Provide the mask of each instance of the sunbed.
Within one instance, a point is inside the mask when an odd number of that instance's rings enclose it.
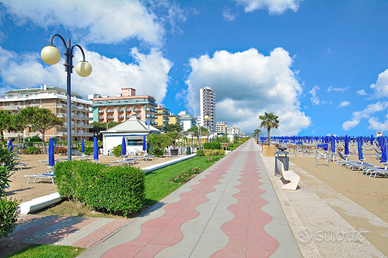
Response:
[[[42,174],[26,175],[24,176],[29,178],[28,179],[27,184],[28,184],[31,178],[34,178],[34,184],[38,178],[43,179],[51,180],[54,185],[54,178],[55,176],[53,171],[48,171],[50,172],[46,172]]]

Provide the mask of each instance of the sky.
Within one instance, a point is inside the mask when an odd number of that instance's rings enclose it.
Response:
[[[100,0],[55,0],[0,0],[0,95],[13,89],[36,88],[42,84],[66,89],[66,75],[62,61],[52,66],[43,63],[40,57],[40,50],[49,43],[50,36],[57,33],[82,47],[93,71],[89,77],[80,77],[74,72],[72,76],[72,90],[85,98],[92,93],[111,96],[121,93],[121,88],[135,88],[137,95],[150,95],[175,114],[185,109],[195,116],[199,115],[199,89],[208,86],[216,92],[216,119],[238,127],[245,133],[252,134],[255,129],[260,129],[265,136],[266,128],[260,128],[260,115],[272,112],[279,117],[279,127],[270,131],[272,136],[280,135],[321,136],[332,134],[339,135],[369,135],[388,129],[388,1],[378,0],[187,0],[176,1],[160,0],[147,1],[125,0],[106,1]],[[53,43],[63,54],[65,46],[57,36]],[[74,47],[74,65],[81,60],[81,51]]]

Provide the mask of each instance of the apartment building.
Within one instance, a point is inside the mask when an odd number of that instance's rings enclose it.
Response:
[[[208,127],[210,131],[215,131],[216,117],[216,96],[214,91],[209,87],[205,87],[200,89],[200,110],[201,122],[200,124],[205,127]],[[210,117],[209,121],[205,120],[206,115]]]
[[[224,122],[217,122],[216,125],[216,133],[222,135],[226,135],[227,133],[227,124]]]
[[[197,122],[193,115],[187,113],[189,112],[185,111],[182,111],[178,113],[179,121],[182,126],[184,132],[191,128],[195,126],[196,126]]]
[[[64,121],[63,126],[51,128],[45,132],[45,141],[53,137],[57,137],[59,141],[67,141],[67,91],[63,89],[54,86],[48,87],[45,85],[41,85],[40,88],[36,88],[18,89],[7,92],[0,99],[0,109],[9,110],[15,113],[19,110],[31,106],[49,109],[51,112]],[[88,131],[93,127],[89,123],[92,103],[91,101],[83,100],[81,96],[72,92],[71,95],[71,108],[72,112],[71,117],[72,142],[77,138],[80,140],[84,139],[87,140],[94,135]],[[22,131],[3,133],[6,139],[10,138],[29,137],[37,136],[42,137],[39,132],[31,132],[28,128]]]
[[[89,95],[89,99],[92,99],[93,107],[93,122],[124,122],[132,116],[136,116],[137,118],[150,125],[155,125],[158,123],[154,120],[157,118],[155,114],[157,105],[153,96],[145,95],[136,96],[136,89],[130,88],[122,88],[121,94],[116,95],[115,97],[103,96],[96,94]]]
[[[156,123],[155,127],[160,130],[162,131],[166,131],[166,128],[169,123],[170,119],[168,118],[170,117],[169,113],[169,109],[166,108],[162,105],[158,104],[156,108],[155,107],[156,115]]]

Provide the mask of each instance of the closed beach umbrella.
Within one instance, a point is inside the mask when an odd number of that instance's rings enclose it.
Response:
[[[331,139],[331,149],[332,153],[335,153],[335,138],[332,134]]]
[[[48,163],[50,167],[53,167],[55,165],[54,152],[54,147],[53,140],[51,137],[49,140],[49,144],[48,155],[49,163]]]
[[[78,137],[77,136],[76,139],[78,145],[79,143]]]
[[[99,159],[98,154],[98,146],[97,137],[94,137],[94,142],[93,146],[94,154],[94,160],[98,160]]]
[[[362,143],[362,138],[360,137],[358,137],[358,156],[359,160],[363,161],[364,160],[363,156]]]
[[[122,141],[122,155],[125,156],[126,154],[126,150],[125,139],[123,136]]]
[[[142,150],[145,151],[146,151],[147,147],[146,149],[146,135],[144,135],[143,140],[143,144],[142,148],[143,146]]]
[[[370,144],[373,145],[374,139],[373,135],[371,135],[370,140]]]
[[[385,139],[383,137],[379,137],[381,142],[381,149],[382,153],[381,154],[381,158],[380,163],[387,163],[387,148]]]
[[[84,155],[85,149],[85,143],[83,138],[82,140],[81,149],[81,153],[83,153]]]
[[[55,145],[54,145],[56,148],[57,144],[57,137],[55,137]]]
[[[345,155],[349,155],[349,138],[346,134],[344,141],[345,146],[344,147],[344,153]]]
[[[13,151],[12,139],[9,139],[8,146],[8,150]]]

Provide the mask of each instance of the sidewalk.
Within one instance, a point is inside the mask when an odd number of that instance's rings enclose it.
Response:
[[[132,220],[117,232],[87,250],[79,257],[207,257],[269,257],[301,257],[299,250],[290,230],[287,221],[277,198],[254,141],[250,140],[242,146],[171,194],[162,200],[145,213]]]

